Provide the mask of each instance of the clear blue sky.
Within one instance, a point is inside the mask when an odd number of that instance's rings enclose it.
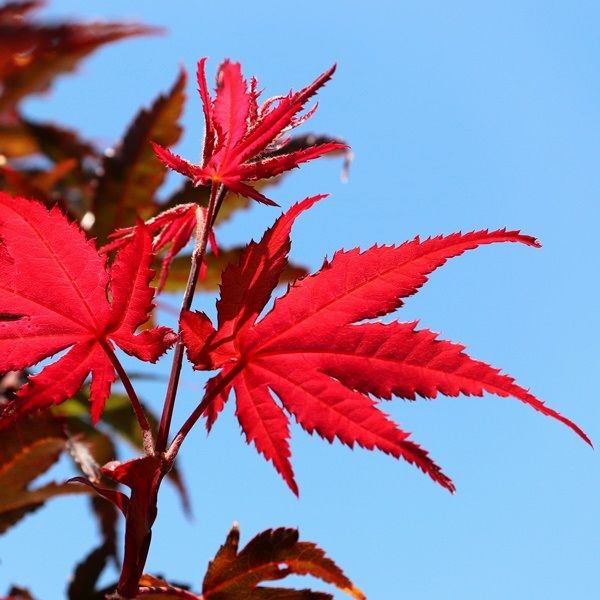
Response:
[[[315,268],[338,248],[400,242],[413,236],[507,226],[538,236],[542,250],[510,245],[484,248],[446,264],[400,314],[467,346],[472,355],[503,369],[551,405],[577,422],[596,442],[600,442],[598,276],[600,94],[599,3],[592,1],[441,1],[319,2],[149,2],[114,0],[62,0],[46,10],[46,15],[133,18],[167,27],[168,36],[117,43],[85,63],[78,77],[64,77],[51,95],[29,103],[28,114],[67,122],[107,146],[120,135],[134,111],[171,85],[181,63],[192,72],[199,56],[210,55],[209,74],[225,56],[242,61],[246,74],[256,74],[269,95],[299,88],[335,61],[340,66],[334,80],[321,92],[319,112],[303,130],[341,135],[350,142],[356,157],[348,184],[339,182],[340,161],[328,160],[298,170],[272,194],[284,206],[315,192],[332,192],[332,197],[301,218],[294,232],[293,257]],[[386,403],[385,408],[428,449],[454,479],[459,492],[453,497],[412,467],[385,456],[326,443],[293,427],[293,453],[302,498],[297,500],[268,465],[242,440],[231,402],[209,438],[200,430],[186,441],[181,462],[191,491],[196,520],[185,521],[171,487],[163,489],[148,570],[198,586],[207,564],[233,521],[240,521],[244,541],[268,526],[298,526],[304,538],[319,542],[371,599],[555,600],[600,598],[600,482],[597,455],[568,429],[513,400],[491,397]],[[96,543],[95,527],[81,498],[58,499],[0,539],[0,592],[12,582],[28,585],[40,600],[62,598],[69,567]],[[258,205],[222,230],[223,246],[258,236],[279,212]],[[190,81],[185,136],[178,148],[186,157],[197,157],[202,133],[200,102]],[[197,373],[184,373],[178,418],[199,399],[203,380]],[[144,388],[143,395],[156,407],[164,390]],[[201,297],[195,305],[208,309],[215,300]]]

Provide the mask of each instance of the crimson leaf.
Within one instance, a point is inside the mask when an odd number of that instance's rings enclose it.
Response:
[[[451,396],[492,394],[514,397],[567,425],[589,442],[582,430],[494,368],[467,355],[462,346],[438,339],[434,332],[416,329],[416,323],[359,322],[384,316],[402,306],[402,299],[415,293],[427,280],[427,275],[451,258],[482,244],[514,241],[537,247],[537,240],[514,231],[484,231],[435,237],[422,241],[418,238],[398,246],[375,246],[365,251],[340,251],[315,275],[298,280],[263,319],[256,322],[287,263],[290,230],[296,217],[315,203],[315,197],[291,207],[259,241],[250,243],[236,266],[231,266],[223,273],[216,331],[206,314],[187,312],[182,318],[182,330],[189,357],[196,369],[222,369],[208,384],[202,406],[206,407],[210,429],[233,389],[236,396],[236,415],[248,441],[270,460],[292,490],[298,492],[290,461],[288,413],[309,433],[315,432],[331,442],[336,437],[351,448],[355,444],[413,462],[440,484],[453,492],[454,484],[419,446],[381,411],[372,397],[388,399],[392,396],[434,398],[440,393]]]
[[[149,284],[153,276],[151,239],[143,224],[139,226],[135,240],[119,253],[110,268],[77,225],[68,221],[58,208],[48,210],[37,202],[0,193],[0,371],[24,369],[62,350],[70,350],[53,363],[47,365],[17,393],[17,398],[3,407],[1,419],[6,424],[19,414],[59,403],[75,395],[91,371],[90,396],[93,420],[98,420],[115,378],[114,345],[118,346],[126,352],[143,360],[155,361],[173,341],[173,333],[167,328],[161,327],[135,334],[136,329],[145,322],[152,307],[153,291]]]

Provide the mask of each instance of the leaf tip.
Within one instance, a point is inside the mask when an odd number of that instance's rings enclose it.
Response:
[[[353,587],[342,588],[342,590],[341,591],[351,596],[357,600],[367,600],[366,595],[357,587],[353,585],[351,586]]]

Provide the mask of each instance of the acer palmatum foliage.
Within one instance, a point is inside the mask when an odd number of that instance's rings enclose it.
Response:
[[[256,319],[265,307],[287,263],[290,230],[296,217],[320,198],[314,196],[294,206],[269,229],[259,243],[250,243],[237,265],[231,265],[224,271],[219,302],[217,331],[204,313],[185,312],[182,319],[182,333],[189,357],[197,369],[222,370],[208,382],[205,400],[209,429],[234,389],[236,400],[236,415],[247,438],[271,462],[294,492],[299,493],[290,462],[288,415],[292,415],[305,430],[316,433],[331,442],[336,438],[351,447],[355,444],[413,462],[441,485],[454,492],[454,485],[422,448],[408,439],[409,434],[396,426],[368,394],[384,400],[396,396],[410,399],[463,394],[481,396],[484,392],[513,397],[564,423],[589,442],[578,426],[545,405],[508,376],[464,353],[462,346],[438,339],[437,335],[412,323],[358,322],[385,316],[402,305],[402,299],[415,293],[427,280],[427,275],[451,258],[485,243],[516,242],[537,247],[536,239],[513,231],[482,231],[411,241],[398,246],[375,246],[363,252],[358,249],[338,252],[316,274],[296,281],[260,322]]]
[[[179,598],[223,600],[236,597],[328,599],[330,594],[259,585],[292,574],[311,574],[361,600],[364,596],[316,544],[299,541],[296,530],[282,528],[261,532],[240,551],[238,528],[233,529],[209,566],[199,595],[143,572],[150,545],[159,489],[165,475],[182,487],[174,462],[187,433],[204,416],[210,430],[230,396],[235,393],[236,415],[246,437],[273,465],[294,493],[299,494],[290,459],[289,420],[292,416],[309,433],[388,454],[414,464],[451,492],[455,485],[421,447],[380,409],[381,399],[493,394],[515,398],[564,423],[589,443],[583,431],[500,371],[467,355],[463,348],[412,322],[382,321],[427,281],[428,275],[451,258],[484,244],[511,242],[537,247],[536,239],[513,230],[477,231],[408,241],[400,245],[340,250],[313,275],[288,263],[291,230],[296,218],[324,196],[309,197],[282,214],[259,241],[219,254],[232,260],[215,261],[214,226],[243,205],[231,193],[272,205],[273,201],[248,183],[277,176],[307,161],[348,148],[345,143],[327,136],[285,136],[312,115],[316,107],[300,116],[307,102],[332,77],[334,66],[302,90],[260,102],[256,78],[245,81],[239,64],[227,60],[218,68],[216,96],[210,97],[201,58],[197,71],[206,129],[201,164],[191,164],[166,149],[179,139],[186,75],[181,71],[172,89],[136,116],[115,153],[103,156],[69,130],[19,121],[10,156],[21,157],[40,152],[53,163],[47,172],[0,164],[0,173],[12,189],[37,197],[37,201],[0,192],[0,370],[10,382],[28,381],[13,394],[12,383],[0,397],[0,428],[5,431],[5,463],[0,470],[10,502],[0,503],[0,527],[7,528],[48,499],[72,489],[94,492],[114,505],[113,512],[97,511],[105,539],[77,568],[70,587],[74,598],[104,596],[95,588],[100,572],[115,551],[115,509],[125,517],[124,558],[114,598]],[[148,415],[116,353],[117,349],[152,363],[174,343],[175,349],[160,422]],[[168,270],[186,258],[178,254],[194,238],[178,331],[152,325],[155,295],[173,281]],[[174,437],[169,430],[185,351],[196,370],[218,370],[206,383],[206,393]],[[101,418],[106,402],[105,422],[145,450],[145,456],[118,462],[111,439],[76,417],[82,402],[90,401],[93,425]],[[214,282],[221,278],[216,327],[204,313],[189,311],[203,264]],[[29,490],[29,485],[68,449],[86,476]],[[38,1],[0,6],[0,21],[6,28],[17,26]],[[154,196],[168,173],[164,165],[190,179],[163,204]],[[34,68],[26,74],[34,93],[64,69],[59,60],[39,82]],[[260,319],[276,287],[292,275],[302,274]],[[108,397],[118,374],[128,397]],[[124,418],[120,399],[131,402],[131,419]],[[33,26],[22,29],[35,39],[45,31]],[[143,28],[117,34],[115,38],[151,31]],[[163,263],[155,290],[153,265]],[[87,171],[82,156],[102,167]],[[0,70],[0,84],[10,80],[11,73]],[[208,242],[212,242],[212,261],[206,258]],[[43,362],[34,375],[27,370]],[[39,418],[25,414],[43,410]],[[129,487],[128,496],[115,486]],[[139,440],[130,432],[134,423]]]
[[[335,65],[326,71],[313,82],[298,92],[267,99],[262,105],[257,104],[260,94],[257,81],[253,76],[249,85],[243,77],[240,64],[227,60],[221,64],[218,70],[216,95],[214,99],[210,96],[204,72],[206,57],[198,62],[197,76],[199,91],[203,106],[205,121],[205,135],[201,165],[192,164],[159,145],[153,145],[158,157],[170,168],[190,178],[195,185],[223,184],[228,190],[273,206],[273,201],[245,182],[269,179],[325,154],[346,148],[345,144],[328,141],[317,143],[303,149],[281,154],[269,155],[285,145],[289,138],[283,137],[286,133],[304,122],[314,113],[315,107],[303,116],[297,116],[304,106],[331,77],[335,70]]]
[[[198,225],[206,219],[206,209],[195,204],[180,204],[172,208],[165,210],[155,217],[146,221],[146,227],[153,237],[153,252],[159,252],[166,249],[162,261],[160,275],[158,281],[157,288],[160,292],[166,283],[171,263],[175,257],[188,243]],[[101,248],[101,252],[105,254],[128,245],[137,232],[135,227],[116,229],[110,236],[111,241]],[[213,253],[218,254],[218,248],[212,231],[209,237]]]
[[[69,222],[58,208],[48,209],[36,202],[0,193],[0,372],[19,370],[33,365],[65,349],[69,349],[65,355],[45,367],[17,392],[17,398],[3,407],[1,419],[5,423],[30,410],[46,408],[74,396],[91,373],[90,397],[93,421],[98,421],[115,377],[115,346],[142,360],[153,362],[174,342],[174,333],[164,326],[136,333],[136,329],[146,321],[153,306],[153,291],[149,284],[153,277],[151,237],[141,223],[130,244],[119,253],[110,267],[76,223]]]

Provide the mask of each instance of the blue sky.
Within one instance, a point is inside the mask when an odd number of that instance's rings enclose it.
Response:
[[[338,248],[401,242],[414,236],[508,226],[536,236],[544,246],[540,250],[512,245],[487,247],[449,262],[398,314],[399,320],[421,319],[421,324],[467,346],[471,355],[500,367],[553,407],[576,421],[597,443],[600,438],[600,412],[596,382],[599,366],[597,236],[599,224],[600,54],[597,29],[600,7],[597,2],[396,2],[311,2],[301,5],[277,1],[220,3],[60,0],[46,10],[45,15],[138,19],[168,28],[168,35],[118,43],[85,62],[77,77],[64,77],[51,95],[29,102],[28,114],[67,123],[106,146],[118,138],[135,111],[171,85],[182,63],[192,73],[199,56],[210,56],[209,75],[225,56],[242,62],[247,75],[255,74],[269,95],[300,88],[335,61],[339,67],[333,81],[320,93],[320,109],[304,130],[343,136],[356,154],[348,184],[340,182],[340,161],[326,160],[297,170],[271,194],[284,208],[307,195],[327,191],[333,195],[300,219],[293,233],[292,257],[315,269]],[[234,519],[240,522],[243,540],[270,526],[299,526],[302,537],[319,543],[371,599],[542,600],[597,597],[600,547],[598,455],[563,426],[510,399],[488,396],[407,403],[397,399],[383,406],[452,476],[459,490],[453,497],[409,465],[382,455],[328,444],[293,427],[292,447],[301,496],[297,501],[270,467],[243,441],[230,404],[210,436],[196,430],[182,450],[182,465],[191,493],[196,517],[189,523],[181,514],[172,488],[162,490],[148,570],[199,586],[205,568]],[[70,567],[96,543],[95,527],[82,498],[64,498],[25,520],[0,541],[0,592],[12,582],[27,585],[42,600],[62,597]],[[224,246],[257,237],[280,211],[257,206],[224,227],[220,239]],[[177,150],[187,157],[198,157],[202,130],[200,103],[190,80],[185,135]],[[203,381],[197,373],[184,372],[176,418],[181,420],[199,398]],[[160,386],[140,391],[157,408],[164,390]],[[215,299],[199,296],[195,306],[209,310]]]

